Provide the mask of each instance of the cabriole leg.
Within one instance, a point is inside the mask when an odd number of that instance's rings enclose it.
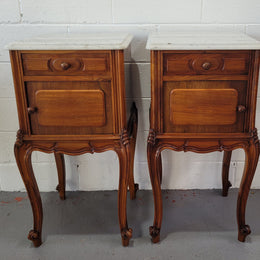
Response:
[[[138,189],[138,184],[134,183],[134,160],[136,141],[137,134],[138,118],[138,112],[135,103],[133,103],[131,108],[130,117],[128,121],[127,130],[128,134],[130,138],[130,151],[129,170],[129,183],[128,183],[130,194],[130,199],[132,200],[136,198],[136,193]]]
[[[156,147],[155,145],[154,134],[150,131],[148,139],[147,154],[149,170],[152,187],[153,191],[154,203],[154,221],[153,225],[149,229],[150,234],[152,238],[152,243],[156,243],[160,241],[160,231],[162,220],[162,205],[161,184],[161,170],[160,163],[161,157],[160,153]]]
[[[56,189],[59,193],[60,198],[61,200],[65,200],[65,189],[66,183],[65,166],[64,155],[60,153],[54,153],[55,157],[56,164],[57,168],[58,176],[58,184],[56,188]]]
[[[127,210],[126,206],[127,198],[127,189],[129,177],[128,175],[129,161],[129,138],[127,132],[125,131],[123,135],[121,147],[121,149],[117,149],[116,151],[118,155],[119,161],[120,170],[119,177],[118,200],[118,210],[119,222],[122,240],[122,245],[124,246],[128,246],[129,244],[129,240],[131,239],[132,235],[132,229],[128,228],[127,219]]]
[[[31,203],[33,214],[34,221],[34,225],[33,230],[29,231],[28,239],[32,240],[35,247],[39,247],[42,243],[41,235],[42,229],[42,222],[43,216],[41,199],[38,187],[33,171],[31,161],[31,155],[32,151],[31,146],[25,143],[21,144],[16,143],[14,149],[17,164],[28,194]]]
[[[245,213],[248,196],[250,189],[251,184],[254,176],[258,161],[259,155],[259,141],[257,136],[252,140],[251,139],[250,143],[249,147],[245,148],[246,158],[245,164],[244,171],[240,185],[240,186],[237,203],[237,212],[238,234],[238,240],[242,242],[244,242],[247,235],[251,234],[250,226],[245,224]]]
[[[232,151],[224,151],[223,159],[222,174],[222,196],[226,197],[228,195],[228,191],[229,189],[232,185],[229,180],[229,175],[230,163],[231,159]]]

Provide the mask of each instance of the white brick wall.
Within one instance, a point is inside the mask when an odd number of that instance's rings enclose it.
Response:
[[[135,99],[139,112],[138,140],[136,150],[135,177],[141,188],[146,189],[151,189],[146,158],[146,140],[149,128],[148,120],[150,100],[150,54],[145,48],[148,33],[154,31],[179,30],[200,30],[213,31],[234,30],[241,31],[260,39],[260,0],[232,0],[228,1],[220,0],[138,0],[127,1],[123,0],[47,0],[43,1],[35,0],[0,0],[0,7],[0,149],[0,190],[12,191],[24,189],[15,161],[13,153],[13,146],[18,125],[17,114],[8,52],[3,48],[6,44],[14,40],[30,37],[35,35],[67,32],[106,31],[124,31],[135,35],[130,47],[126,52],[126,84],[131,87],[127,92],[127,106]],[[163,151],[163,187],[171,189],[178,188],[182,189],[191,188],[221,188],[221,169],[222,153],[217,152],[209,154],[180,153],[169,151]],[[114,151],[101,154],[87,155],[73,157],[65,156],[67,175],[67,190],[91,190],[116,189],[118,185],[118,160]],[[57,182],[56,168],[53,155],[37,152],[33,154],[33,166],[40,190],[45,191],[55,190]],[[244,162],[244,152],[239,150],[233,152],[230,178],[234,187],[238,187],[242,174]],[[252,187],[260,188],[260,167],[258,167]],[[257,110],[257,125],[260,130],[260,91]]]

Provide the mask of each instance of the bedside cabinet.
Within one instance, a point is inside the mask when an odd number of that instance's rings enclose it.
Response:
[[[41,245],[42,220],[43,216],[41,198],[34,175],[31,162],[31,155],[34,150],[49,153],[54,153],[58,172],[58,189],[61,199],[65,199],[65,173],[64,154],[75,155],[113,150],[117,153],[120,165],[118,196],[118,208],[119,222],[123,245],[127,246],[132,235],[132,231],[127,224],[126,210],[127,188],[129,186],[131,200],[134,199],[138,185],[134,184],[133,165],[137,126],[137,109],[133,103],[128,124],[126,120],[125,87],[124,76],[124,49],[128,47],[132,37],[126,34],[72,35],[67,34],[59,36],[43,37],[10,44],[9,48],[13,74],[20,127],[14,149],[17,163],[23,180],[26,187],[33,211],[34,225],[28,237],[36,247]]]
[[[153,226],[149,228],[153,243],[160,241],[160,232],[163,211],[161,191],[162,171],[161,152],[166,149],[177,151],[204,153],[216,151],[224,151],[222,176],[223,190],[223,196],[227,196],[228,188],[232,185],[229,181],[229,169],[232,150],[240,148],[244,149],[246,156],[245,167],[239,190],[237,207],[238,240],[244,242],[245,238],[251,231],[245,220],[245,212],[248,195],[258,161],[259,153],[259,142],[255,125],[256,102],[259,67],[259,55],[260,43],[244,34],[234,33],[200,33],[170,32],[150,35],[147,46],[151,51],[151,96],[150,129],[148,140],[147,152],[150,175],[153,190],[155,207],[155,214]]]

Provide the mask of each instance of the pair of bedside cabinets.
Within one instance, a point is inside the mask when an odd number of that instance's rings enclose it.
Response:
[[[132,235],[132,229],[128,227],[126,204],[128,186],[131,200],[135,198],[138,185],[134,183],[133,170],[138,118],[136,105],[132,104],[128,122],[126,116],[124,70],[124,51],[130,44],[132,37],[126,34],[68,35],[53,37],[42,37],[15,43],[9,45],[17,104],[20,129],[18,131],[14,149],[16,160],[32,206],[34,221],[33,229],[29,233],[28,237],[36,247],[41,245],[42,220],[43,216],[40,194],[34,175],[31,162],[31,155],[34,150],[54,154],[58,173],[58,191],[61,199],[65,199],[65,173],[64,154],[75,155],[113,150],[117,153],[120,166],[118,196],[118,211],[122,245],[127,246]],[[169,33],[153,34],[148,39],[147,48],[151,50],[151,94],[150,129],[147,145],[147,155],[155,207],[154,223],[150,230],[153,243],[159,242],[163,208],[161,191],[162,171],[161,152],[166,149],[177,151],[204,153],[216,151],[224,151],[222,176],[223,196],[227,196],[228,188],[232,185],[229,181],[229,169],[232,150],[239,148],[244,149],[246,155],[244,172],[239,191],[237,205],[238,241],[244,241],[251,230],[245,222],[245,212],[248,195],[258,161],[259,153],[259,142],[255,125],[255,118],[259,64],[259,42],[243,34],[235,33]]]

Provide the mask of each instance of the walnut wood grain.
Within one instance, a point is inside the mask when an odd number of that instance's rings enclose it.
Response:
[[[170,121],[175,125],[232,125],[236,123],[236,119],[238,96],[238,92],[234,89],[173,89],[170,94]]]
[[[211,53],[204,53],[200,52],[196,53],[188,53],[190,52],[180,54],[180,53],[163,53],[163,70],[164,75],[188,75],[186,74],[195,75],[208,74],[223,75],[227,74],[230,75],[234,74],[239,75],[247,74],[249,69],[249,51],[243,53],[239,52],[234,53],[214,53],[214,51]]]
[[[40,195],[37,183],[33,172],[31,160],[32,147],[25,143],[20,142],[20,143],[16,142],[14,149],[15,156],[17,164],[19,169],[30,200],[33,212],[33,220],[34,222],[33,229],[29,232],[28,239],[32,240],[35,247],[39,247],[42,243],[41,232],[42,234],[42,221],[43,217],[42,204]]]
[[[69,127],[73,126],[78,127],[100,127],[104,126],[106,122],[105,103],[105,95],[103,91],[99,89],[100,90],[38,90],[35,94],[35,104],[37,108],[37,114],[38,124],[41,126],[58,126]]]
[[[64,154],[75,156],[86,153],[103,152],[110,150],[115,151],[118,155],[120,165],[118,197],[118,211],[120,232],[123,246],[127,246],[132,235],[132,229],[128,227],[126,204],[127,187],[129,186],[131,200],[135,198],[138,185],[134,183],[133,164],[137,130],[137,108],[133,106],[128,126],[126,119],[124,70],[124,50],[88,51],[10,51],[20,128],[17,134],[17,139],[15,143],[15,154],[17,163],[31,202],[34,219],[34,226],[27,237],[32,240],[35,246],[40,246],[42,229],[42,207],[40,195],[31,164],[31,151],[39,151],[49,153],[54,153],[58,174],[58,184],[57,188],[61,199],[65,199],[65,173]]]
[[[72,76],[79,75],[104,74],[108,75],[111,73],[110,66],[110,51],[86,51],[66,53],[61,53],[45,51],[40,53],[36,52],[29,52],[31,53],[22,52],[22,56],[23,69],[24,75],[29,76],[41,76],[66,75]]]
[[[167,133],[211,133],[219,133],[224,132],[228,133],[233,132],[244,132],[246,113],[239,112],[237,108],[240,105],[247,107],[247,102],[246,98],[247,94],[247,81],[220,81],[194,80],[188,81],[184,80],[182,81],[168,82],[163,82],[162,90],[163,100],[162,116],[163,120],[161,123],[161,131]],[[174,109],[179,111],[176,118],[172,113],[172,103],[175,92],[181,97],[177,97],[178,103],[174,105]],[[183,120],[182,123],[174,124],[172,120]]]
[[[217,151],[224,151],[222,175],[223,191],[223,196],[227,195],[230,184],[228,177],[231,155],[233,150],[241,148],[246,152],[246,162],[238,196],[237,208],[238,240],[245,241],[246,236],[251,232],[250,227],[245,222],[245,213],[248,195],[259,157],[259,144],[255,122],[256,101],[259,66],[259,51],[210,51],[163,51],[152,50],[151,55],[151,96],[150,129],[147,144],[147,155],[150,177],[153,190],[155,210],[154,222],[149,231],[154,243],[159,242],[163,211],[162,206],[161,187],[162,177],[161,152],[166,149],[186,152],[207,153]]]
[[[25,86],[27,94],[29,107],[35,107],[38,109],[37,113],[30,114],[29,119],[32,134],[37,135],[41,134],[50,135],[69,134],[73,135],[88,134],[112,134],[114,125],[118,124],[114,119],[114,115],[112,111],[113,102],[112,93],[112,87],[110,82],[70,82],[26,82]]]

